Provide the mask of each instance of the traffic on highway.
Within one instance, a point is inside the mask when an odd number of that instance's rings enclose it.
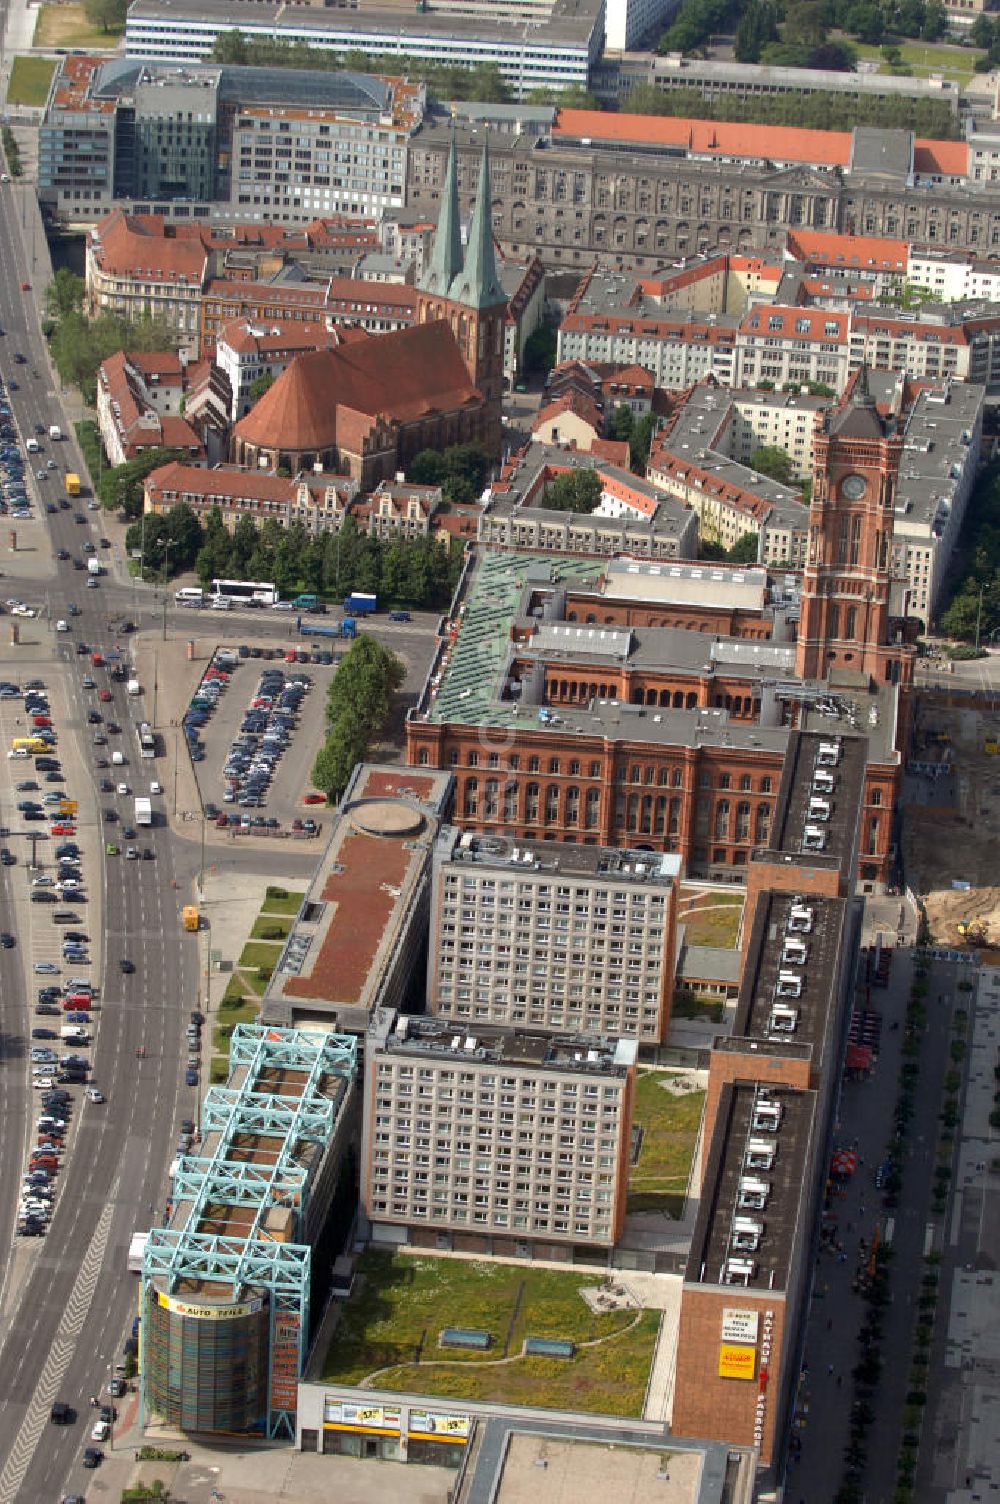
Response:
[[[112,546],[101,530],[98,506],[78,485],[83,466],[51,374],[16,224],[0,216],[0,322],[0,513],[16,532],[3,565],[6,627],[0,659],[0,730],[8,756],[0,762],[0,993],[4,1000],[0,1093],[6,1149],[0,1185],[0,1359],[6,1379],[0,1421],[0,1501],[59,1499],[84,1492],[84,1480],[113,1444],[111,1406],[135,1403],[128,1381],[134,1366],[134,1291],[121,1277],[133,1228],[163,1213],[169,1162],[180,1126],[197,1118],[199,1078],[188,1063],[191,1016],[199,997],[197,951],[179,942],[181,890],[189,890],[198,859],[190,844],[161,838],[163,793],[153,794],[156,766],[139,759],[139,704],[128,697],[125,658],[135,591],[109,574]],[[151,804],[151,823],[138,834],[138,799]]]

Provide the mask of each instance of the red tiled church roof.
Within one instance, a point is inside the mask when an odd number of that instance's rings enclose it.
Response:
[[[338,442],[338,414],[383,415],[407,425],[438,411],[451,412],[482,397],[470,378],[449,324],[440,320],[384,334],[374,339],[302,355],[287,368],[234,430],[237,437],[253,445],[279,444],[285,450],[327,449]]]

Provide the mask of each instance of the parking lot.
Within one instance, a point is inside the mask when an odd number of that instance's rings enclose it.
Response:
[[[282,649],[274,648],[272,658],[237,658],[228,683],[198,734],[205,757],[194,765],[203,808],[214,805],[223,812],[254,818],[277,820],[279,831],[288,832],[293,821],[311,818],[320,824],[324,811],[322,804],[312,808],[303,804],[304,795],[314,790],[310,771],[325,732],[324,709],[327,690],[337,665],[286,663]],[[308,691],[302,696],[296,722],[273,773],[273,779],[259,808],[241,808],[237,802],[224,803],[223,797],[227,782],[223,771],[264,672],[282,671],[286,681],[294,677],[309,679]],[[266,833],[259,826],[255,833]]]

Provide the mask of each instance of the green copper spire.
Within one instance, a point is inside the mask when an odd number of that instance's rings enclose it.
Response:
[[[462,265],[461,233],[457,183],[456,148],[453,134],[450,148],[439,219],[434,239],[430,260],[420,283],[422,290],[441,296],[447,296],[450,285],[460,273]]]
[[[495,260],[492,223],[489,157],[487,143],[484,147],[475,205],[469,231],[464,267],[452,283],[449,295],[452,300],[472,308],[485,309],[506,302],[506,295],[498,278]]]

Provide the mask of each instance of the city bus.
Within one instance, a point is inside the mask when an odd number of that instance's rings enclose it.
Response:
[[[272,583],[262,582],[213,579],[211,590],[212,600],[225,599],[236,605],[252,603],[271,607],[279,598],[278,588]]]
[[[141,758],[153,758],[156,754],[156,738],[151,726],[146,722],[141,722],[138,727],[137,734]]]

